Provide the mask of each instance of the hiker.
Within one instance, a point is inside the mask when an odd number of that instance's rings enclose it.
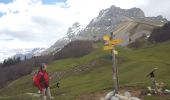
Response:
[[[51,94],[49,86],[49,76],[46,70],[47,66],[45,63],[42,63],[40,66],[40,68],[37,74],[37,76],[35,80],[37,81],[34,83],[39,90],[41,94],[40,99],[41,100],[51,100]]]

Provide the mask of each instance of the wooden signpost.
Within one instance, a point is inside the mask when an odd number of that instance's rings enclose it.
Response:
[[[122,41],[121,39],[115,39],[114,41],[113,36],[113,32],[111,32],[111,36],[107,35],[103,36],[103,40],[105,41],[104,46],[104,50],[111,50],[112,52],[112,61],[113,63],[112,68],[113,76],[114,84],[114,88],[115,94],[118,94],[118,70],[116,64],[116,59],[115,55],[117,51],[115,50],[114,45],[120,44]]]

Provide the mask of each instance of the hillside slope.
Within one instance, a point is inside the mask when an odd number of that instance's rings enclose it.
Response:
[[[131,19],[127,20],[129,21],[124,21],[117,25],[117,26],[113,31],[115,37],[113,38],[119,38],[123,39],[123,43],[120,45],[125,46],[126,46],[131,43],[132,43],[138,39],[143,36],[147,38],[148,37],[149,37],[151,33],[154,28],[160,27],[164,25],[165,24],[159,21],[156,21],[148,20],[141,18],[133,18]]]
[[[104,91],[111,91],[113,87],[112,75],[111,66],[112,65],[109,52],[104,52],[101,43],[93,45],[99,48],[95,50],[95,51],[86,56],[79,58],[73,58],[58,60],[54,62],[49,65],[48,70],[54,78],[51,80],[52,88],[51,87],[52,94],[57,100],[87,100],[87,97],[93,94]],[[169,55],[170,47],[170,42],[165,42],[167,43],[155,44],[151,45],[137,49],[131,49],[127,48],[117,47],[118,52],[119,50],[119,55],[117,56],[118,60],[119,76],[120,86],[127,89],[130,87],[141,90],[150,84],[150,82],[146,75],[151,69],[155,67],[160,68],[156,73],[156,77],[159,82],[164,82],[170,89],[170,74],[169,76],[170,70],[169,64],[170,54]],[[32,85],[31,79],[31,75],[27,75],[13,82],[7,87],[0,90],[0,100],[36,100],[36,97],[33,97],[25,93],[36,93],[37,91]],[[165,97],[152,97],[143,97],[147,100],[169,100]],[[61,84],[61,86],[58,90],[54,85],[57,80],[56,71],[59,75]],[[100,100],[100,94],[97,99],[90,99],[93,100]],[[83,94],[87,96],[84,99],[82,99]]]

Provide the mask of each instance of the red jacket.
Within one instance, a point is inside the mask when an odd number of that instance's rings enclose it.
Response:
[[[39,90],[42,91],[43,88],[47,88],[49,85],[49,76],[47,72],[47,71],[44,70],[40,70],[37,75],[37,77],[36,84]]]

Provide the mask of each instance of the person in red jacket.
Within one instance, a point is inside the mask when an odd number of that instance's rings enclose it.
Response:
[[[40,99],[41,100],[51,100],[51,94],[49,86],[49,76],[47,70],[46,72],[47,65],[44,63],[43,62],[40,66],[39,73],[38,71],[36,83],[38,88],[39,89],[41,94]]]

